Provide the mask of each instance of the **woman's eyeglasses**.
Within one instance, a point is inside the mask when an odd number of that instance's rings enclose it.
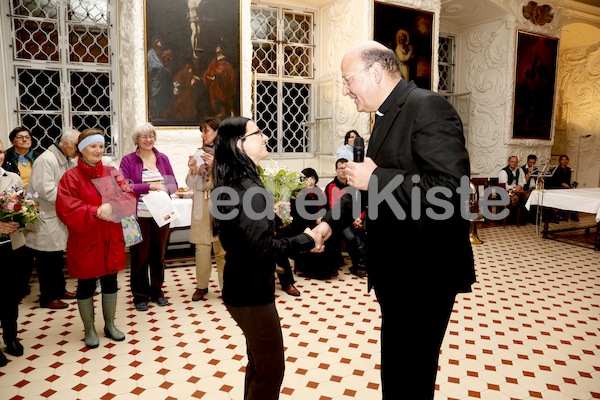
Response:
[[[30,141],[31,139],[31,137],[30,136],[18,135],[14,137],[16,138],[15,139],[19,140]]]
[[[256,135],[262,135],[263,132],[260,129],[256,131],[245,135],[240,138],[242,140],[244,140],[251,136]]]

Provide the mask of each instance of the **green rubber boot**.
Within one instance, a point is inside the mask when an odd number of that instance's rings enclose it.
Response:
[[[93,298],[86,298],[88,299],[78,300],[77,302],[80,315],[84,324],[85,332],[85,343],[87,347],[91,349],[99,347],[99,339],[95,329],[94,320],[95,315],[94,310]]]
[[[102,293],[102,300],[103,314],[105,323],[104,332],[107,337],[111,338],[116,341],[123,341],[125,338],[125,334],[116,328],[114,324],[114,320],[116,307],[117,297],[117,293],[107,294]]]

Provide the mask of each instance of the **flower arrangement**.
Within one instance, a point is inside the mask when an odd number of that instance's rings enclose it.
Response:
[[[285,166],[283,166],[272,160],[264,168],[259,165],[259,175],[266,190],[273,195],[273,199],[275,203],[282,201],[287,203],[291,199],[295,199],[301,189],[305,188],[306,184],[301,173],[291,171]],[[279,210],[280,212],[283,225],[289,225],[292,221],[292,217],[284,204],[280,206]]]
[[[39,217],[39,205],[37,201],[38,194],[34,192],[34,194],[26,192],[22,189],[18,190],[14,187],[4,192],[0,193],[0,221],[5,222],[13,221],[19,223],[22,227],[27,223],[34,223],[38,221]]]

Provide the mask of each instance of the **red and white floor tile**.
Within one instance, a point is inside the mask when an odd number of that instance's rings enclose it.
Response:
[[[479,237],[486,243],[474,246],[478,280],[472,293],[458,296],[441,354],[435,400],[457,399],[514,400],[518,399],[577,400],[600,399],[600,251],[544,239],[537,235],[533,225],[479,229]],[[83,343],[83,329],[75,300],[67,310],[39,309],[37,284],[20,305],[19,335],[26,354],[18,359],[7,354],[10,363],[0,369],[0,400],[69,399],[196,399],[221,400],[242,398],[246,354],[244,336],[223,306],[214,270],[211,290],[204,301],[191,302],[195,279],[194,267],[181,266],[167,269],[165,286],[171,305],[161,308],[152,303],[149,312],[137,312],[131,302],[127,269],[121,273],[116,325],[128,334],[125,342],[114,342],[102,336],[99,349],[88,350]],[[348,273],[347,267],[337,278],[325,281],[296,277],[301,297],[291,297],[277,287],[277,305],[283,326],[286,349],[286,373],[280,399],[299,400],[359,399],[368,400],[380,399],[379,352],[380,311],[373,293],[366,293],[366,281]],[[103,324],[100,305],[97,297],[96,329],[101,332]],[[68,287],[74,291],[76,282],[69,278]]]

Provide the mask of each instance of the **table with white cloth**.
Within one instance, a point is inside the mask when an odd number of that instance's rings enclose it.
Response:
[[[544,216],[536,220],[536,227],[542,219],[544,225],[542,233],[544,238],[548,238],[549,232],[558,232],[557,230],[549,231],[550,215],[549,209],[557,209],[569,211],[575,211],[585,213],[589,213],[595,215],[596,229],[595,250],[600,250],[600,239],[598,229],[600,226],[600,188],[579,188],[575,189],[551,189],[533,190],[525,206],[528,210],[535,205],[539,206]],[[594,226],[585,228],[587,233]],[[573,229],[582,229],[580,228],[570,228]]]
[[[187,247],[192,247],[189,242],[192,208],[192,198],[181,198],[173,196],[172,199],[174,206],[179,215],[177,219],[173,220],[170,225],[170,232],[168,245],[168,249]]]

